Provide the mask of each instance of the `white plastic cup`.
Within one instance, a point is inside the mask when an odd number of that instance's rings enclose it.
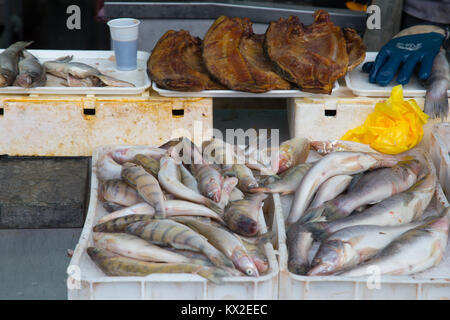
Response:
[[[120,18],[118,19],[110,20],[107,24],[109,27],[116,60],[116,66],[118,70],[127,71],[135,70],[137,67],[137,41],[140,21],[133,18]]]

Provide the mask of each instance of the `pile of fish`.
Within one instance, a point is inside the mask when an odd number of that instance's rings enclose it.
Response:
[[[15,86],[19,86],[25,88],[31,88],[45,86],[47,79],[46,73],[56,76],[65,80],[61,85],[72,87],[99,87],[103,86],[120,87],[134,87],[134,84],[111,77],[103,74],[97,69],[86,64],[78,62],[71,62],[73,56],[62,57],[54,61],[47,61],[42,65],[36,57],[32,55],[29,51],[25,50],[34,41],[28,42],[20,41],[13,44],[0,53],[0,87]]]
[[[275,180],[263,187],[259,187],[254,191],[289,193],[293,194],[292,203],[286,221],[287,228],[288,268],[293,273],[312,276],[339,275],[352,277],[357,276],[368,276],[368,266],[377,266],[380,274],[397,275],[408,275],[423,271],[440,263],[446,249],[450,222],[450,208],[431,216],[423,215],[435,193],[437,181],[435,170],[429,155],[420,149],[414,149],[399,155],[388,155],[379,153],[364,145],[346,141],[324,142],[311,142],[312,150],[322,155],[291,168]]]
[[[143,276],[155,273],[195,273],[216,283],[221,283],[221,278],[229,276],[245,276],[256,277],[269,272],[269,264],[264,247],[272,237],[270,232],[263,233],[260,221],[261,208],[267,195],[260,192],[248,193],[260,185],[259,176],[244,164],[221,164],[208,161],[196,145],[186,138],[170,141],[159,147],[136,146],[115,148],[99,157],[95,170],[99,179],[98,198],[108,213],[98,219],[93,229],[93,244],[86,251],[96,265],[108,276]],[[215,157],[226,157],[225,143],[220,140],[213,139],[203,144],[203,148],[214,148]]]

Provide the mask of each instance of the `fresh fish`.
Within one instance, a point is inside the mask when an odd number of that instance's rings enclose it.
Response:
[[[308,171],[302,180],[295,194],[291,209],[287,221],[289,224],[293,223],[303,216],[305,210],[309,205],[315,193],[321,184],[328,179],[336,175],[349,174],[354,174],[381,167],[390,167],[395,165],[399,160],[399,158],[391,155],[373,154],[354,152],[335,152],[326,156],[314,164],[312,168]]]
[[[19,72],[18,66],[19,58],[21,54],[22,50],[29,46],[34,41],[28,42],[20,41],[13,44],[0,53],[0,87],[4,87],[12,85],[16,78]]]
[[[119,87],[135,87],[135,85],[131,83],[108,76],[103,74],[97,69],[93,67],[83,63],[77,62],[72,62],[73,56],[64,56],[66,57],[61,57],[54,61],[48,61],[44,63],[44,67],[46,72],[58,77],[68,80],[68,77],[71,76],[79,79],[92,78],[96,78],[100,80],[104,86]]]
[[[339,175],[332,177],[327,180],[323,183],[322,183],[317,192],[312,202],[311,203],[309,208],[316,208],[320,206],[327,201],[332,200],[346,190],[346,189],[352,181],[353,177],[349,175]]]
[[[199,264],[207,266],[214,266],[210,260],[202,253],[189,250],[185,250],[177,249],[171,247],[167,247],[166,250],[170,251],[183,256],[193,262],[191,263]],[[229,271],[231,270],[226,270]]]
[[[173,158],[168,155],[165,156],[160,159],[160,170],[158,174],[158,179],[162,187],[167,191],[179,198],[204,205],[216,212],[221,214],[223,210],[213,201],[194,191],[189,188],[182,183],[179,178],[179,170],[178,166]]]
[[[311,248],[314,240],[312,234],[309,230],[305,229],[303,225],[297,221],[297,222],[289,226],[287,232],[286,238],[287,242],[288,256],[288,267],[289,271],[296,274],[303,275],[309,270],[309,264],[308,255]]]
[[[110,152],[99,157],[98,161],[96,165],[96,173],[100,180],[103,181],[117,179],[121,179],[121,176],[122,166],[114,160],[112,158]]]
[[[113,202],[105,201],[107,202],[103,202],[102,205],[105,210],[109,212],[112,212],[124,209],[125,208],[127,207],[120,205]]]
[[[241,240],[245,247],[248,253],[259,272],[261,274],[265,274],[269,269],[269,261],[265,253],[264,247],[263,247],[262,243],[251,243],[241,238]]]
[[[422,222],[415,222],[413,223],[395,226],[358,225],[342,229],[334,233],[322,242],[312,262],[312,268],[307,275],[330,275],[355,266],[371,258],[401,234],[424,223]]]
[[[317,152],[321,155],[326,155],[333,152],[353,152],[374,153],[380,153],[374,149],[372,149],[369,145],[351,141],[339,140],[335,140],[333,141],[311,141],[311,147]]]
[[[249,192],[250,190],[258,187],[258,183],[252,172],[250,168],[243,164],[234,164],[231,166],[231,170],[226,172],[226,176],[227,175],[235,176],[238,180],[238,188],[244,192]]]
[[[27,51],[23,49],[22,54],[25,57],[21,59],[18,64],[19,73],[15,80],[14,85],[17,85],[26,88],[36,87],[41,86],[45,86],[46,80],[46,74],[44,69],[37,58]]]
[[[121,233],[125,232],[129,224],[140,221],[154,220],[153,215],[141,214],[133,214],[112,219],[105,222],[100,223],[94,226],[93,231],[96,232],[102,232]]]
[[[175,221],[167,219],[162,219],[160,220],[153,220],[136,222],[131,224],[127,227],[127,233],[133,234],[156,244],[169,245],[178,249],[185,249],[199,251],[205,254],[213,264],[220,267],[235,268],[231,260],[230,260],[208,242],[206,238],[184,225]]]
[[[225,208],[228,204],[230,200],[233,190],[235,190],[238,183],[238,179],[235,177],[227,177],[226,179],[225,177],[222,187],[221,194],[221,198],[219,204],[218,204],[221,208]]]
[[[179,263],[164,263],[146,262],[124,257],[106,250],[94,247],[87,248],[87,253],[97,266],[108,276],[144,276],[156,273],[190,273],[197,274],[215,283],[220,284],[222,283],[222,278],[229,276],[229,273],[219,268],[202,266],[197,264]]]
[[[211,244],[222,252],[225,256],[231,260],[236,268],[248,276],[254,277],[259,276],[258,270],[257,269],[246,249],[240,240],[231,233],[221,228],[215,227],[209,224],[204,223],[191,218],[178,217],[173,219],[187,226],[204,236]]]
[[[111,202],[124,206],[130,206],[138,203],[143,201],[136,190],[128,185],[122,181],[118,179],[108,180],[102,183],[99,190],[99,197],[102,201]]]
[[[308,157],[309,152],[310,148],[310,143],[308,139],[302,138],[295,138],[284,142],[280,145],[279,154],[278,173],[281,173],[291,167],[304,163]]]
[[[190,259],[178,254],[159,247],[148,242],[136,236],[125,233],[110,233],[94,232],[93,237],[94,245],[99,248],[107,250],[121,255],[127,257],[143,261],[163,262],[182,263],[187,263],[191,262]]]
[[[416,155],[421,162],[424,168],[425,176],[415,183],[412,187],[405,191],[392,196],[376,204],[357,214],[354,214],[347,217],[330,222],[317,222],[309,223],[304,226],[314,233],[314,239],[320,239],[338,230],[349,227],[359,225],[368,225],[391,226],[408,223],[416,220],[420,218],[431,201],[435,191],[437,180],[435,169],[431,159],[427,153],[423,152],[422,156]]]
[[[441,261],[446,249],[448,237],[450,221],[449,220],[450,208],[447,208],[443,217],[437,218],[404,233],[398,237],[382,250],[374,257],[366,262],[354,268],[339,274],[341,275],[351,277],[365,276],[369,275],[368,270],[368,266],[376,266],[381,274],[398,275],[407,275],[423,271],[436,265]]]
[[[143,167],[147,172],[151,174],[155,177],[157,178],[159,170],[160,164],[159,160],[157,160],[150,156],[142,154],[137,154],[134,158],[133,164],[134,163]]]
[[[440,52],[438,53],[433,62],[431,73],[429,78],[427,79],[426,84],[427,89],[425,97],[424,111],[432,118],[438,118],[445,119],[448,115],[449,106],[448,99],[448,90],[450,90],[450,67],[446,55],[445,49],[441,48]]]
[[[181,177],[181,182],[190,189],[198,193],[200,193],[198,186],[197,180],[195,178],[187,168],[181,163],[179,166]]]
[[[259,230],[259,215],[263,202],[267,197],[267,195],[263,193],[257,193],[255,194],[247,196],[242,200],[233,201],[226,206],[224,214],[224,219],[228,227],[233,231],[241,235],[248,236],[253,236],[257,234]]]
[[[380,168],[372,171],[366,174],[357,182],[352,191],[324,203],[321,207],[309,209],[302,218],[301,221],[311,221],[320,217],[325,218],[326,221],[330,221],[345,217],[351,214],[355,209],[364,205],[377,203],[393,195],[408,189],[416,182],[418,175],[422,170],[422,166],[418,160],[410,160],[406,161],[402,161],[390,168]]]
[[[134,205],[116,210],[104,216],[99,219],[98,224],[99,224],[112,220],[122,217],[133,215],[148,215],[152,217],[154,216],[155,211],[153,207],[149,204],[146,202],[141,202]],[[166,216],[167,214],[167,206],[166,208]]]
[[[221,190],[223,182],[223,178],[220,172],[212,166],[207,164],[203,164],[199,165],[193,164],[192,166],[194,175],[198,182],[198,187],[202,195],[203,195],[211,199],[217,203],[220,202],[221,194]]]
[[[135,159],[136,155],[140,154],[154,158],[156,160],[160,160],[161,157],[165,155],[167,151],[163,149],[155,147],[143,146],[131,146],[129,147],[122,147],[116,148],[109,153],[110,157],[116,162],[120,164],[127,162],[131,162]]]
[[[200,216],[210,218],[222,223],[224,223],[220,215],[219,215],[214,211],[207,207],[203,205],[187,201],[179,200],[166,200],[166,216]]]
[[[280,175],[280,179],[270,183],[263,187],[256,188],[251,190],[251,192],[281,193],[283,195],[294,193],[298,187],[303,178],[307,172],[312,166],[312,164],[305,164],[307,163],[297,165],[285,171]]]
[[[129,184],[135,186],[139,195],[155,209],[155,218],[164,218],[166,213],[165,202],[164,195],[160,187],[158,180],[152,175],[146,171],[140,166],[130,163],[124,163],[122,171],[122,178]]]
[[[229,201],[230,202],[244,199],[245,195],[244,194],[241,190],[236,187],[234,187],[231,192],[230,194]]]

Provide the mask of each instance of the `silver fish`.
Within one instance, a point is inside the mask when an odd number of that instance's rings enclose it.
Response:
[[[345,191],[351,182],[353,177],[349,175],[339,175],[332,177],[325,181],[319,188],[309,208],[316,208],[320,206],[327,201],[333,199],[340,194]]]
[[[44,86],[46,82],[46,75],[45,71],[43,67],[40,63],[38,59],[26,50],[22,50],[22,54],[25,58],[20,59],[18,66],[19,70],[19,74],[16,78],[14,84],[25,88],[29,88],[33,87]]]
[[[448,98],[448,90],[450,90],[450,67],[445,51],[442,47],[440,51],[434,59],[430,76],[426,82],[427,92],[426,90],[424,110],[431,118],[441,117],[439,118],[444,119],[448,116],[449,107]]]
[[[12,85],[15,80],[17,76],[19,71],[18,66],[19,58],[22,51],[24,49],[28,46],[33,43],[33,41],[29,42],[20,41],[13,44],[0,53],[0,87],[4,87]]]

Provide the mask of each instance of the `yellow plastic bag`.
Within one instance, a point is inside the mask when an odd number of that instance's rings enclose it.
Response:
[[[420,142],[423,136],[423,125],[427,122],[428,116],[419,107],[414,99],[406,101],[403,98],[403,90],[401,85],[393,87],[390,98],[387,101],[376,104],[374,112],[369,115],[363,125],[348,131],[340,140],[353,141],[368,144],[374,149],[380,152],[390,154],[395,154],[403,152],[412,148]]]

